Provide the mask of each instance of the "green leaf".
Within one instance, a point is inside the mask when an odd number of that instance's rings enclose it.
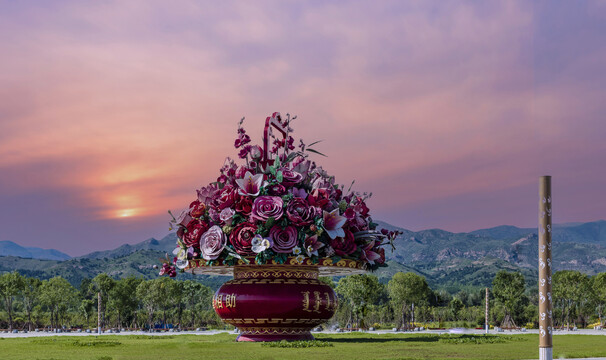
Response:
[[[292,161],[295,157],[299,155],[299,153],[297,152],[293,152],[289,153],[286,159],[286,161],[287,163]]]
[[[307,145],[307,147],[309,147],[319,143],[325,140],[319,140],[314,142],[313,142]]]
[[[287,258],[287,254],[286,254],[281,253],[274,256],[274,260],[279,264],[283,264],[285,263]]]
[[[334,256],[332,257],[333,263],[334,264],[335,264],[341,260],[342,258],[338,256]]]
[[[265,224],[265,227],[268,229],[272,227],[275,223],[275,218],[273,217],[269,217],[271,218],[268,218]]]
[[[266,264],[266,260],[264,255],[262,254],[264,253],[258,253],[255,258],[255,263],[261,265],[262,265]]]
[[[276,181],[277,179],[278,183],[281,183],[283,180],[283,175],[281,171],[278,171],[276,177]]]
[[[326,155],[316,150],[312,149],[306,149],[306,151],[314,153],[322,156],[327,157]]]

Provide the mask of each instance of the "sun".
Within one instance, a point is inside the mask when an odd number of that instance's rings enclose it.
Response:
[[[135,209],[120,209],[122,210],[118,210],[118,217],[123,218],[131,217],[135,215],[136,213]]]

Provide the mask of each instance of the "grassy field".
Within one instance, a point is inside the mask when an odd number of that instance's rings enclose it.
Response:
[[[108,335],[97,337],[70,337],[0,338],[0,359],[76,359],[80,360],[173,359],[328,359],[344,360],[357,359],[529,359],[538,358],[538,335],[450,335],[376,334],[354,333],[350,334],[316,334],[317,346],[302,348],[279,347],[258,343],[234,343],[236,335],[227,334],[211,335],[130,336]],[[576,335],[554,336],[554,358],[595,357],[606,356],[606,336]]]

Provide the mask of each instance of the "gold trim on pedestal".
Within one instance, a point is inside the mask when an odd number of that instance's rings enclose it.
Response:
[[[226,265],[220,261],[214,261],[214,264],[209,266],[205,260],[201,259],[189,260],[188,266],[183,271],[194,274],[233,276],[235,268],[247,268],[247,267],[264,269],[278,269],[283,272],[283,266],[287,265],[292,272],[292,266],[297,267],[296,272],[303,274],[312,269],[317,269],[318,273],[315,278],[318,276],[343,276],[355,274],[361,274],[366,272],[366,265],[364,262],[348,259],[341,259],[335,263],[332,258],[320,258],[315,265],[310,258],[306,258],[300,264],[295,257],[288,257],[283,265],[273,261],[269,264],[261,265],[255,263],[255,257],[246,257],[250,264],[246,264],[243,260],[239,260],[237,266]],[[302,274],[300,278],[308,278]]]

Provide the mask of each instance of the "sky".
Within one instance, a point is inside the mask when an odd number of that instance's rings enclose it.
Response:
[[[313,158],[345,185],[356,179],[354,190],[374,192],[369,204],[373,217],[412,230],[436,228],[459,232],[506,224],[527,227],[536,226],[538,176],[552,175],[555,223],[606,219],[606,2],[595,1],[306,1],[96,1],[0,1],[0,144],[0,238],[23,245],[57,249],[74,256],[168,235],[168,208],[178,213],[196,198],[195,190],[215,180],[226,156],[237,157],[233,144],[239,119],[246,116],[244,125],[254,142],[260,143],[264,118],[276,111],[298,115],[293,124],[295,135],[307,141],[324,140],[316,148],[329,156]]]

